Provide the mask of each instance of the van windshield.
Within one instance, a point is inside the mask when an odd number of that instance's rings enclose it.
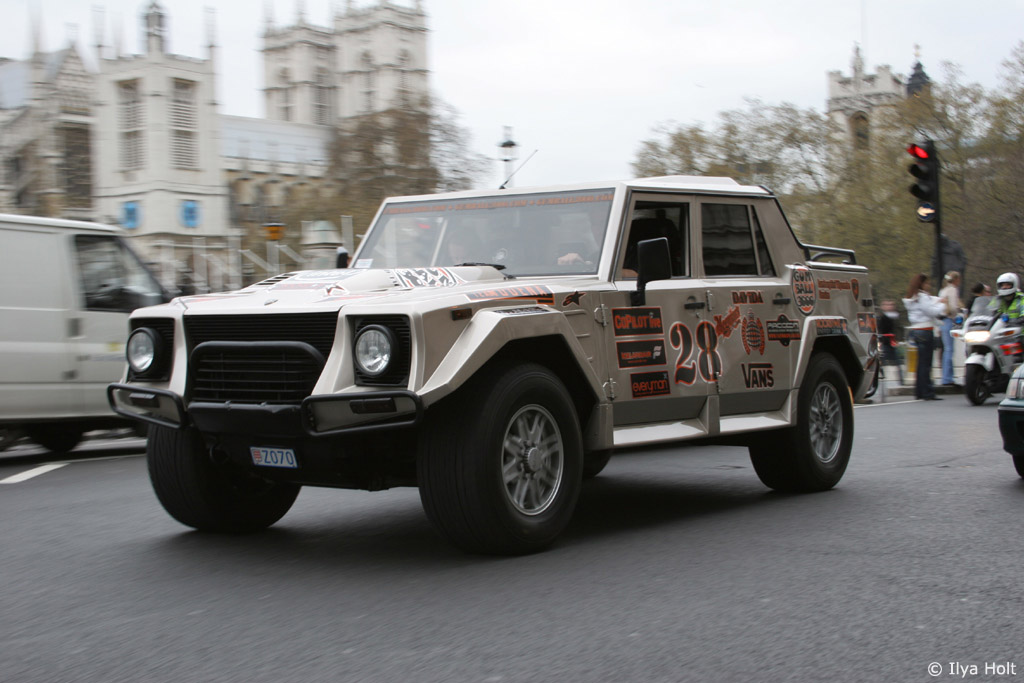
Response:
[[[371,229],[354,263],[355,268],[394,268],[472,264],[489,264],[503,267],[505,274],[514,276],[533,275],[595,274],[604,244],[613,196],[613,189],[493,196],[449,200],[443,199],[414,202],[394,201],[386,204]]]
[[[163,289],[134,253],[118,237],[99,235],[76,235],[75,240],[78,267],[86,309],[128,312],[140,307],[158,304],[164,300]]]

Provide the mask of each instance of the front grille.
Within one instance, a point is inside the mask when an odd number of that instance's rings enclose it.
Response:
[[[190,401],[209,402],[234,402],[250,404],[297,404],[310,395],[323,369],[325,362],[324,356],[308,344],[297,342],[205,342],[196,347],[191,356],[190,367]]]
[[[334,342],[338,317],[337,311],[327,313],[234,315],[185,315],[184,320],[186,338],[190,352],[200,344],[209,341],[286,341],[303,342],[312,346],[325,358],[329,356]]]

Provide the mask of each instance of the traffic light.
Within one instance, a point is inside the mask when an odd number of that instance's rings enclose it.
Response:
[[[285,225],[281,223],[275,223],[271,222],[264,225],[266,239],[272,241],[278,241],[283,237]]]
[[[927,140],[922,144],[912,144],[907,147],[907,151],[915,160],[907,169],[917,180],[910,188],[910,193],[922,202],[931,204],[933,209],[937,210],[939,199],[939,163],[933,140]]]

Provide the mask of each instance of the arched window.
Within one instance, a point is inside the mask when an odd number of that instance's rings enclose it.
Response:
[[[375,105],[375,78],[376,74],[372,56],[369,52],[364,52],[361,58],[361,65],[363,72],[363,109],[365,113],[370,113],[374,111]]]
[[[329,125],[331,122],[331,91],[329,73],[326,68],[319,67],[316,72],[314,88],[314,123],[321,125]]]
[[[290,121],[292,106],[290,73],[287,68],[282,68],[279,73],[280,102],[280,119],[284,121]]]
[[[870,126],[868,116],[863,112],[857,112],[851,119],[851,127],[853,136],[854,150],[867,150],[869,146]]]

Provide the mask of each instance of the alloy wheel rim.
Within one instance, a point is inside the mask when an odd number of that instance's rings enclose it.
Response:
[[[547,409],[539,405],[528,405],[519,409],[509,421],[504,436],[502,450],[502,472],[503,488],[509,501],[516,510],[523,514],[532,516],[541,514],[551,506],[557,497],[564,473],[564,446],[557,422]]]
[[[810,438],[812,450],[819,461],[825,464],[829,464],[838,456],[843,430],[843,417],[839,394],[835,387],[829,383],[824,383],[817,388],[811,400],[810,409]]]

